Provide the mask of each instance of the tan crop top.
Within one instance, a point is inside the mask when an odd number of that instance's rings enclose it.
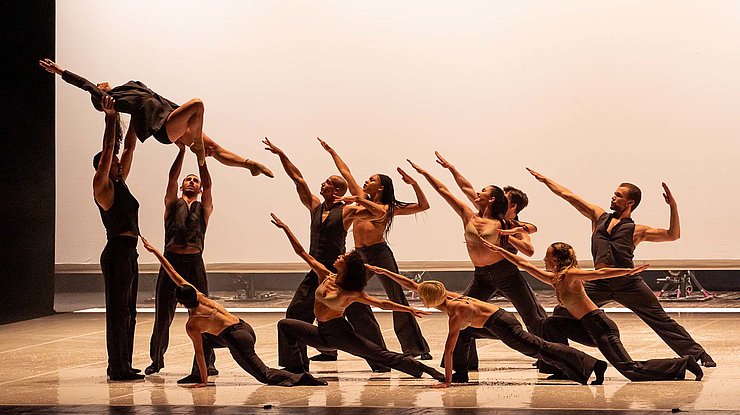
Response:
[[[582,281],[576,281],[569,286],[565,282],[565,277],[557,283],[554,286],[558,303],[564,307],[568,307],[578,303],[588,298],[583,285]]]
[[[342,290],[335,283],[336,274],[329,274],[315,291],[315,299],[329,309],[337,311],[342,311],[344,308],[341,303],[341,298],[340,294]]]

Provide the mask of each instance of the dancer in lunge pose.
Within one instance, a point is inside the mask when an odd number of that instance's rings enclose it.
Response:
[[[648,265],[632,268],[609,268],[605,267],[591,271],[578,268],[576,256],[571,246],[562,242],[557,242],[550,245],[544,258],[545,270],[536,267],[523,258],[489,242],[482,241],[486,247],[502,256],[533,276],[554,288],[560,306],[566,309],[573,318],[566,320],[560,319],[557,325],[550,326],[552,317],[545,321],[545,339],[549,338],[550,333],[556,331],[564,334],[583,344],[596,347],[621,374],[632,381],[683,380],[687,369],[696,376],[696,380],[701,380],[703,373],[700,366],[693,355],[667,359],[652,359],[644,361],[634,361],[622,345],[617,325],[587,296],[583,281],[595,281],[635,275],[646,269]]]
[[[199,167],[200,176],[193,174],[186,175],[181,184],[178,182],[185,154],[185,145],[177,141],[179,151],[170,169],[164,202],[165,240],[164,255],[177,271],[181,275],[200,292],[208,296],[208,282],[203,257],[203,253],[206,229],[213,209],[212,192],[212,182],[206,163]],[[175,293],[176,286],[169,277],[164,267],[160,267],[155,292],[155,319],[150,344],[150,356],[153,362],[145,370],[147,376],[158,372],[164,367],[164,355],[168,347],[170,326],[175,315],[176,304]],[[215,355],[211,347],[206,343],[203,348],[210,376],[219,374],[214,365]],[[191,375],[177,381],[181,383],[197,383],[201,380],[197,363],[194,358]],[[178,187],[182,194],[178,198]]]
[[[335,175],[329,176],[320,186],[319,196],[313,194],[298,168],[293,164],[284,151],[265,138],[263,142],[267,150],[278,156],[285,171],[294,183],[301,203],[310,211],[311,218],[309,254],[332,272],[337,272],[333,264],[346,250],[345,245],[348,228],[358,219],[370,220],[376,215],[384,215],[383,208],[368,201],[357,201],[369,207],[344,204],[341,199],[347,192],[347,183],[342,177]],[[314,311],[315,291],[319,284],[318,277],[312,269],[297,288],[291,302],[287,308],[285,317],[312,323],[315,319]],[[378,322],[373,318],[369,305],[354,301],[345,311],[345,316],[354,327],[364,327],[363,335],[374,344],[385,345]],[[279,364],[285,366],[284,362],[289,358],[290,349],[284,336],[278,334]],[[309,359],[316,361],[337,361],[337,350],[320,350],[321,353]],[[391,370],[368,361],[374,371],[386,371]]]
[[[201,387],[208,386],[208,373],[204,351],[204,343],[209,343],[213,347],[223,347],[228,348],[235,361],[246,371],[262,383],[281,386],[309,386],[326,385],[326,382],[315,378],[310,373],[294,373],[267,367],[255,352],[256,335],[250,325],[227,311],[224,307],[200,292],[181,276],[161,253],[142,236],[142,241],[146,249],[155,255],[168,275],[177,286],[176,291],[176,299],[188,309],[188,320],[186,324],[186,331],[193,344],[200,376],[199,382],[190,387]]]
[[[90,93],[93,106],[99,110],[102,96],[110,96],[116,100],[116,111],[131,114],[131,123],[138,137],[142,142],[153,135],[157,141],[166,144],[179,141],[188,146],[197,155],[200,166],[204,163],[206,155],[211,155],[224,165],[249,169],[252,175],[264,174],[273,178],[272,172],[261,164],[253,160],[246,159],[220,146],[203,132],[204,105],[200,99],[194,98],[180,106],[156,93],[139,81],[131,81],[113,88],[106,82],[95,84],[78,75],[66,70],[50,59],[39,60],[40,67],[53,74],[61,75],[63,80]]]
[[[509,347],[526,355],[540,359],[563,370],[570,379],[583,384],[587,383],[592,373],[597,377],[591,384],[601,384],[607,367],[606,362],[598,360],[576,349],[561,344],[548,342],[524,330],[516,318],[512,314],[497,306],[480,300],[447,290],[441,282],[428,280],[421,283],[417,283],[399,274],[381,268],[368,265],[370,271],[390,277],[404,287],[418,293],[420,298],[426,307],[434,307],[448,314],[449,322],[449,329],[445,347],[445,378],[443,382],[432,387],[448,387],[452,383],[468,382],[468,363],[471,338],[492,338],[499,339]]]
[[[105,114],[105,132],[103,138],[102,151],[94,156],[93,165],[96,170],[93,181],[94,200],[98,208],[106,231],[107,243],[100,257],[100,263],[105,285],[106,321],[106,342],[108,358],[107,372],[110,379],[115,381],[138,380],[145,378],[138,369],[132,368],[132,358],[136,317],[136,304],[138,285],[138,255],[136,248],[139,233],[138,220],[139,203],[131,193],[125,182],[130,171],[136,144],[136,136],[130,125],[126,135],[120,161],[116,154],[118,127],[118,116],[113,98],[106,96],[101,98],[99,104]]]
[[[351,304],[355,302],[421,317],[427,313],[408,306],[373,297],[364,292],[369,274],[365,268],[366,257],[359,249],[339,256],[333,265],[337,272],[333,273],[318,261],[306,252],[288,226],[271,213],[273,224],[284,231],[295,252],[307,263],[316,274],[320,284],[315,292],[314,314],[318,322],[318,327],[304,321],[292,319],[284,319],[278,322],[278,330],[287,340],[291,353],[286,354],[286,370],[298,372],[308,371],[310,362],[307,357],[306,345],[323,349],[331,348],[341,350],[381,365],[395,369],[419,378],[425,373],[438,380],[443,380],[444,375],[416,360],[411,355],[393,352],[378,344],[372,342],[360,335],[344,317],[344,311]]]
[[[385,212],[378,218],[357,220],[353,227],[354,246],[366,255],[368,263],[398,272],[398,268],[393,254],[385,239],[390,229],[395,216],[416,214],[429,208],[429,204],[418,183],[401,169],[397,169],[404,182],[412,186],[417,198],[417,203],[407,203],[396,200],[393,182],[390,177],[382,174],[374,174],[360,187],[347,166],[334,149],[325,142],[319,139],[322,146],[331,156],[342,177],[347,181],[350,193],[364,203],[366,199],[382,206]],[[393,312],[394,330],[404,353],[419,356],[423,360],[430,360],[429,347],[416,320],[407,313]],[[377,276],[390,300],[403,305],[409,305],[401,287],[395,282],[384,276]],[[359,333],[367,338],[371,336],[364,327],[357,329]]]
[[[534,170],[527,169],[536,179],[546,185],[551,191],[565,200],[591,221],[592,233],[591,244],[594,266],[597,269],[605,267],[632,267],[635,247],[642,242],[663,242],[677,240],[680,236],[680,222],[676,201],[667,185],[663,182],[664,198],[670,209],[669,229],[656,228],[634,223],[631,216],[641,201],[641,190],[631,183],[623,183],[619,185],[612,196],[609,213],[600,207],[584,200],[573,192]],[[652,291],[638,274],[598,281],[588,281],[585,285],[587,296],[600,308],[611,301],[615,301],[630,309],[656,332],[666,344],[680,356],[692,355],[706,367],[715,367],[716,363],[702,346],[698,344],[684,328],[667,314]],[[566,319],[573,317],[561,307],[556,307],[553,316]],[[566,337],[560,336],[552,341],[567,342]]]

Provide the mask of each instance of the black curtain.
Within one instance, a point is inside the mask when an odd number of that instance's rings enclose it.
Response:
[[[40,68],[36,62],[43,57],[55,58],[55,2],[50,0],[3,1],[0,22],[3,56],[0,66],[2,70],[0,132],[0,324],[54,314],[55,214],[55,102],[54,77]]]

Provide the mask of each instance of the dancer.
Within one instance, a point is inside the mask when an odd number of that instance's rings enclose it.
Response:
[[[377,299],[363,292],[369,276],[365,268],[365,256],[361,251],[357,250],[339,256],[334,264],[337,274],[331,273],[327,268],[306,252],[288,226],[271,213],[273,224],[284,231],[295,252],[311,267],[318,277],[319,285],[315,292],[314,313],[318,322],[318,327],[304,321],[292,319],[279,320],[278,330],[287,340],[292,353],[287,354],[286,370],[298,372],[308,371],[309,367],[306,350],[306,345],[323,349],[328,348],[338,349],[419,378],[425,373],[441,381],[445,376],[408,355],[392,352],[360,335],[344,317],[344,311],[351,303],[358,302],[388,310],[408,313],[420,317],[429,313],[390,301]]]
[[[165,242],[164,255],[178,273],[182,276],[199,291],[208,296],[208,283],[202,254],[204,246],[206,228],[213,210],[211,177],[206,164],[199,166],[200,177],[194,174],[187,175],[179,186],[178,182],[185,154],[185,145],[176,141],[179,151],[170,169],[164,201]],[[164,355],[168,347],[170,327],[175,315],[176,303],[175,292],[176,286],[169,277],[164,267],[160,267],[156,285],[155,298],[155,319],[150,344],[150,355],[152,362],[145,370],[145,374],[150,375],[159,372],[164,366]],[[218,371],[214,367],[215,354],[209,344],[204,344],[204,353],[208,368],[209,375],[217,375]],[[198,383],[201,378],[197,364],[194,358],[191,375],[179,380],[178,383]],[[178,198],[178,187],[183,194]]]
[[[444,382],[432,387],[448,387],[453,382],[459,383],[468,381],[470,342],[473,338],[492,338],[499,339],[509,347],[526,355],[540,359],[559,368],[568,374],[568,378],[585,385],[593,372],[597,378],[591,383],[597,385],[603,383],[603,376],[607,367],[606,362],[598,360],[576,349],[561,344],[548,342],[523,330],[521,325],[514,316],[498,306],[454,292],[447,291],[441,282],[428,280],[421,283],[417,283],[401,275],[381,268],[368,265],[367,268],[374,273],[386,275],[404,287],[417,292],[426,307],[434,307],[448,314],[449,322],[449,329],[445,347],[445,378]]]
[[[132,358],[136,317],[136,303],[138,286],[137,239],[139,234],[138,221],[138,211],[139,203],[131,193],[125,183],[131,168],[136,142],[136,137],[130,125],[126,135],[120,161],[116,154],[117,116],[114,98],[107,96],[101,98],[100,106],[105,114],[105,129],[103,140],[102,151],[94,156],[93,165],[96,170],[93,181],[94,200],[98,208],[106,231],[107,243],[100,257],[100,263],[105,285],[106,319],[106,342],[108,358],[107,372],[110,380],[116,381],[139,380],[144,378],[138,369],[132,369]]]
[[[250,325],[229,312],[222,306],[199,291],[179,274],[161,252],[142,237],[143,246],[156,257],[172,281],[177,285],[176,292],[177,301],[184,305],[188,310],[188,319],[185,328],[193,344],[201,381],[190,387],[208,387],[208,373],[204,351],[205,343],[210,343],[211,347],[221,347],[228,348],[235,361],[246,371],[261,383],[282,386],[309,386],[326,385],[326,382],[315,378],[310,373],[291,373],[283,370],[268,368],[254,351],[256,336]]]
[[[466,249],[475,268],[473,280],[465,290],[464,295],[486,302],[497,292],[506,297],[514,306],[522,318],[529,332],[538,337],[542,337],[542,324],[547,316],[532,289],[522,276],[518,269],[507,261],[503,260],[502,256],[486,248],[481,241],[486,240],[498,245],[507,246],[520,251],[533,252],[530,240],[521,237],[525,232],[521,232],[512,237],[502,234],[503,230],[521,226],[505,217],[508,207],[508,202],[502,189],[496,186],[486,186],[479,192],[474,200],[477,212],[452,194],[444,184],[418,165],[409,161],[412,167],[420,174],[425,177],[432,187],[442,196],[461,218],[465,234]],[[471,350],[471,369],[476,369],[475,352]]]
[[[686,369],[695,374],[697,380],[701,380],[703,372],[693,355],[667,359],[652,359],[644,361],[634,361],[623,347],[616,324],[587,296],[583,281],[593,281],[635,275],[646,269],[648,265],[632,268],[611,268],[603,267],[597,270],[589,271],[578,268],[576,256],[571,246],[562,242],[553,243],[548,247],[544,260],[546,270],[539,269],[521,257],[487,241],[482,242],[487,248],[497,253],[538,279],[554,288],[560,306],[566,309],[573,318],[565,325],[562,320],[552,330],[569,335],[579,335],[574,340],[587,345],[596,347],[621,374],[632,381],[677,380],[684,380]],[[552,320],[545,322],[546,339],[551,331],[549,324]],[[583,331],[588,336],[580,336]]]
[[[346,252],[345,244],[348,229],[356,219],[372,219],[374,215],[384,215],[382,208],[369,201],[357,201],[365,204],[369,209],[361,206],[344,204],[341,199],[347,191],[347,183],[341,176],[331,175],[321,184],[320,193],[322,200],[312,193],[298,168],[292,163],[283,150],[274,145],[269,139],[265,138],[263,142],[267,150],[278,156],[285,171],[294,183],[301,203],[310,211],[311,217],[309,254],[332,272],[337,272],[333,265],[337,258]],[[312,269],[297,288],[291,302],[286,311],[286,318],[301,320],[311,324],[315,319],[314,313],[315,291],[318,286],[318,277]],[[373,343],[385,346],[380,327],[374,318],[368,305],[356,302],[348,306],[344,313],[348,321],[355,327],[364,327],[363,335]],[[283,365],[290,350],[285,338],[278,333],[279,364]],[[337,351],[331,350],[321,350],[319,354],[309,359],[315,361],[337,361]],[[386,372],[391,369],[367,361],[374,372]]]
[[[551,191],[565,200],[591,221],[592,229],[591,245],[594,265],[596,269],[607,267],[632,267],[635,247],[642,242],[663,242],[677,240],[680,236],[680,224],[677,203],[667,185],[663,182],[664,198],[670,209],[670,224],[668,229],[656,228],[634,223],[631,216],[641,201],[641,190],[631,183],[621,183],[612,196],[610,207],[612,213],[608,213],[600,207],[584,200],[573,192],[534,170],[526,168],[536,179],[546,185]],[[698,344],[684,328],[667,314],[652,291],[638,274],[606,280],[585,282],[586,292],[590,299],[600,308],[611,301],[615,301],[629,308],[659,335],[664,342],[680,356],[692,355],[706,367],[715,367],[716,363],[702,346]],[[573,318],[561,307],[557,307],[552,315],[560,318]],[[557,341],[567,343],[567,338],[561,336]]]
[[[392,178],[382,174],[374,174],[360,187],[346,164],[328,144],[319,138],[321,145],[331,156],[342,177],[347,181],[350,193],[362,200],[366,199],[383,206],[384,212],[382,217],[368,220],[364,219],[357,220],[353,227],[353,235],[356,249],[366,254],[368,263],[398,272],[398,268],[393,253],[387,243],[385,238],[390,229],[395,216],[415,214],[428,209],[429,204],[418,183],[401,169],[397,169],[404,182],[412,186],[417,198],[417,203],[407,203],[396,200]],[[429,347],[416,320],[409,313],[393,312],[394,330],[404,353],[419,356],[423,360],[430,360]],[[408,302],[399,284],[380,274],[378,277],[389,300],[407,306]],[[358,328],[359,333],[367,338],[372,334],[365,331],[368,327]]]
[[[157,141],[166,144],[179,141],[188,146],[197,155],[200,166],[204,163],[206,155],[211,155],[223,165],[248,168],[253,176],[264,174],[269,177],[273,177],[272,171],[254,160],[246,159],[220,146],[203,132],[204,105],[200,99],[194,98],[180,106],[154,92],[140,81],[131,81],[113,88],[106,82],[95,84],[65,69],[50,59],[39,60],[40,67],[53,74],[61,75],[63,80],[90,93],[93,106],[100,111],[99,102],[103,96],[112,96],[116,101],[116,111],[131,114],[131,122],[138,137],[142,142],[153,135]]]

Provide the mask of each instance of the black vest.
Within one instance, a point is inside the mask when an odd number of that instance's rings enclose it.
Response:
[[[345,244],[347,233],[343,225],[342,214],[344,205],[341,203],[335,204],[331,209],[326,219],[322,222],[322,216],[324,212],[324,204],[322,203],[311,212],[310,243],[309,254],[323,264],[332,267],[334,262],[339,255],[344,254],[346,250]]]
[[[99,204],[95,201],[100,213],[102,221],[106,230],[106,235],[109,240],[126,232],[132,232],[139,236],[138,217],[138,212],[139,204],[124,182],[120,181],[113,181],[114,199],[113,204],[107,211],[102,209]]]
[[[165,220],[165,250],[172,245],[185,245],[199,248],[201,252],[203,251],[206,226],[202,203],[198,201],[194,201],[188,206],[187,202],[180,197],[172,207],[168,216]]]
[[[591,247],[594,264],[606,264],[612,267],[629,268],[633,267],[634,248],[633,239],[635,227],[634,221],[630,218],[623,219],[612,228],[611,234],[606,231],[613,215],[605,212],[598,218],[595,229],[592,235]]]

